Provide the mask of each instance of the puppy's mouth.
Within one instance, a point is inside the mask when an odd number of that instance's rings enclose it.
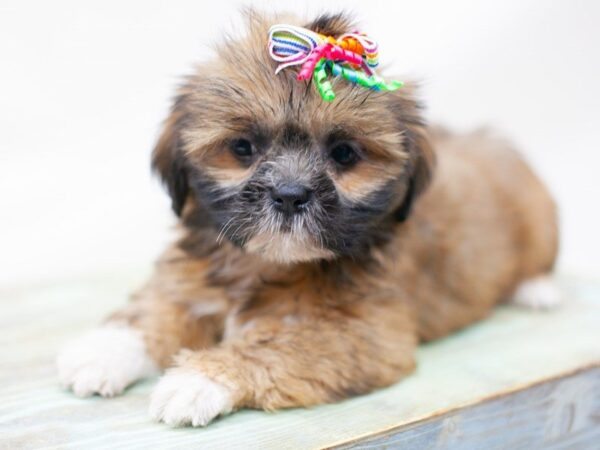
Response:
[[[308,205],[299,206],[280,205],[276,201],[271,203],[260,216],[254,233],[244,246],[246,251],[257,254],[266,259],[278,263],[285,263],[304,262],[317,259],[331,259],[334,255],[330,250],[324,249],[320,237],[320,230]]]
[[[310,235],[306,229],[294,230],[294,232],[291,227],[289,231],[280,230],[276,232],[270,231],[261,232],[252,237],[244,246],[245,250],[251,253],[255,253],[268,260],[278,263],[287,263],[304,262],[321,259],[332,259],[336,255],[330,250],[323,248],[316,238]]]
[[[247,186],[256,189],[252,202],[248,202],[249,195],[244,195],[244,203],[245,214],[238,216],[236,221],[246,224],[242,227],[229,227],[234,232],[226,234],[236,243],[250,253],[258,254],[263,258],[272,262],[285,263],[303,262],[322,259],[333,259],[336,255],[329,245],[331,238],[326,239],[329,219],[333,210],[332,205],[336,199],[329,191],[333,190],[326,182],[302,184],[288,181],[272,184],[266,188],[261,183]],[[321,189],[313,190],[307,186],[321,186]],[[236,234],[239,238],[235,239]]]

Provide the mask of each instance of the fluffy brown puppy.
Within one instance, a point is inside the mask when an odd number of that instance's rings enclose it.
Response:
[[[392,93],[374,92],[338,79],[333,84],[338,98],[332,103],[323,102],[311,83],[296,81],[294,69],[274,74],[275,65],[265,48],[268,30],[273,23],[298,21],[249,13],[248,37],[220,45],[217,59],[201,66],[181,87],[153,156],[153,165],[167,186],[180,222],[181,238],[159,259],[154,276],[123,310],[110,317],[106,325],[67,346],[58,359],[60,380],[78,395],[116,395],[134,381],[161,368],[171,367],[156,386],[151,401],[152,416],[171,425],[204,425],[217,416],[241,408],[276,409],[332,402],[394,383],[413,370],[415,346],[421,341],[438,338],[486,316],[494,306],[516,293],[521,300],[545,301],[553,285],[543,277],[551,271],[557,250],[555,207],[545,188],[511,147],[482,133],[458,137],[425,127],[411,85]],[[323,16],[303,26],[335,37],[354,28],[344,15]]]

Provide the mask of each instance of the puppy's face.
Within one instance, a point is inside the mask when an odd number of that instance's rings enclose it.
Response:
[[[219,58],[200,67],[181,89],[154,154],[154,164],[169,188],[175,210],[191,226],[213,227],[219,240],[226,239],[247,250],[279,263],[333,258],[342,255],[357,255],[389,233],[395,222],[406,217],[414,197],[426,184],[432,157],[423,134],[417,107],[407,87],[403,92],[381,93],[354,86],[343,80],[332,80],[337,97],[333,103],[323,102],[311,83],[297,82],[293,68],[274,75],[276,64],[270,60],[266,47],[269,21],[251,13],[249,36],[243,40],[227,42],[218,49]],[[342,16],[319,17],[308,27],[325,34],[338,35],[350,30],[352,25]]]

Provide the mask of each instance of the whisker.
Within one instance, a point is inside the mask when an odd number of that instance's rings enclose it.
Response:
[[[234,217],[233,217],[229,219],[221,229],[217,237],[216,242],[220,244],[225,235],[226,231],[230,226],[232,223],[234,219]]]

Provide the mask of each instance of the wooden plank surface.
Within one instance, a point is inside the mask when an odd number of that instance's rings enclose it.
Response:
[[[421,347],[418,353],[418,368],[415,374],[389,388],[334,405],[272,413],[243,411],[217,421],[205,429],[172,429],[151,422],[147,416],[148,394],[156,380],[149,380],[133,387],[122,397],[107,400],[96,397],[82,400],[58,388],[54,367],[55,353],[62,344],[95,324],[110,311],[124,302],[128,291],[140,280],[140,274],[122,274],[52,284],[0,290],[0,448],[196,448],[228,448],[307,449],[341,445],[366,445],[376,443],[378,438],[394,436],[399,429],[407,432],[420,426],[420,433],[429,433],[434,443],[446,434],[434,434],[435,420],[478,410],[477,415],[463,416],[464,432],[475,433],[478,421],[489,421],[494,412],[485,408],[512,393],[546,381],[529,392],[549,386],[564,394],[561,401],[572,403],[597,381],[597,371],[592,369],[561,381],[559,377],[600,365],[600,283],[565,278],[562,283],[569,299],[563,308],[550,312],[533,312],[510,307],[499,308],[492,317],[450,337]],[[588,411],[598,424],[597,403],[590,401]],[[521,400],[514,400],[516,418]],[[581,415],[573,418],[589,425]],[[542,435],[553,436],[552,427]]]
[[[421,449],[503,449],[520,450],[542,448],[546,450],[559,449],[582,449],[591,450],[600,448],[600,367],[592,367],[566,376],[537,384],[524,389],[415,423],[399,427],[374,436],[347,443],[335,448],[368,450],[382,448]]]

